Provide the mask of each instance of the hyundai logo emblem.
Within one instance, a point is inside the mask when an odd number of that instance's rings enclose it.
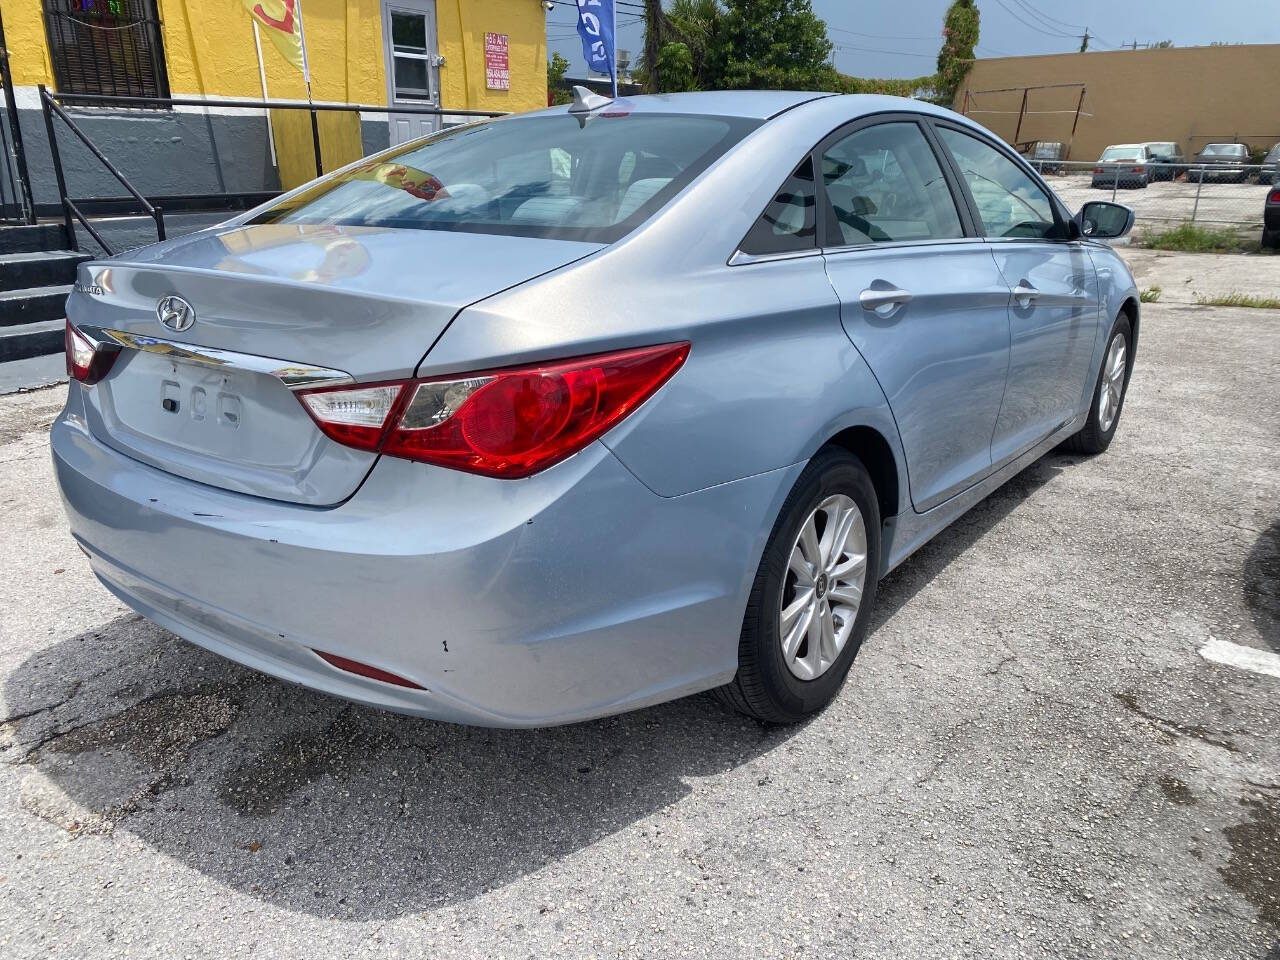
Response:
[[[156,310],[158,319],[162,325],[174,331],[179,332],[189,329],[195,323],[195,312],[189,303],[179,296],[167,296],[158,302]]]

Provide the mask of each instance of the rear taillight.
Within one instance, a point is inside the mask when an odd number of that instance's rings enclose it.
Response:
[[[1136,166],[1132,168],[1132,172],[1137,173],[1141,173],[1145,172],[1145,167],[1140,166]]]
[[[1272,204],[1280,204],[1280,189],[1273,189],[1267,199],[1267,203]]]
[[[65,329],[65,348],[66,368],[69,377],[87,385],[92,385],[104,378],[110,370],[119,352],[119,347],[98,345],[91,341],[73,326],[68,319]]]
[[[1099,166],[1100,167],[1095,167],[1093,173],[1098,174],[1105,172],[1103,168]]]
[[[484,371],[454,377],[299,391],[299,398],[320,429],[333,440],[356,448],[501,478],[524,478],[581,450],[635,410],[678,370],[689,353],[689,343],[681,342],[541,364]]]

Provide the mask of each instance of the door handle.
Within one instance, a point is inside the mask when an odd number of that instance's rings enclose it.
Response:
[[[890,286],[865,288],[859,295],[859,302],[864,309],[874,312],[881,316],[889,316],[898,306],[910,302],[914,296],[908,291]]]
[[[1024,308],[1031,306],[1032,302],[1039,298],[1040,292],[1024,280],[1019,282],[1012,290],[1012,294],[1015,301],[1019,307]]]

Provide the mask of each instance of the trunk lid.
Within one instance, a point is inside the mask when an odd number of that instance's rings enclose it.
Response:
[[[76,327],[113,331],[112,339],[126,344],[105,380],[85,390],[89,427],[101,441],[130,456],[171,473],[237,492],[317,506],[338,503],[356,490],[377,456],[334,443],[319,431],[285,381],[305,368],[327,368],[362,383],[411,377],[419,361],[460,309],[492,294],[587,255],[600,245],[557,240],[455,232],[382,228],[265,224],[210,231],[145,248],[115,259],[82,265],[66,313]],[[181,297],[194,311],[194,323],[177,331],[161,324],[156,307],[166,297]]]

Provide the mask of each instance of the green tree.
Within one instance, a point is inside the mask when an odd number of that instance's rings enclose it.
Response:
[[[655,14],[646,13],[646,32],[645,51],[632,75],[650,92],[670,92],[716,88],[721,85],[714,58],[715,46],[724,14],[718,0],[674,0],[669,9]]]
[[[558,52],[554,52],[547,65],[548,105],[567,104],[572,101],[572,93],[561,86],[564,75],[570,65],[569,61]]]
[[[953,103],[958,89],[972,66],[979,37],[980,15],[974,0],[954,0],[946,12],[943,29],[943,42],[937,58],[937,76],[935,88],[938,102],[948,104]]]
[[[824,22],[813,13],[809,0],[727,0],[713,59],[723,87],[731,89],[840,89],[840,78],[829,60],[832,50]]]

